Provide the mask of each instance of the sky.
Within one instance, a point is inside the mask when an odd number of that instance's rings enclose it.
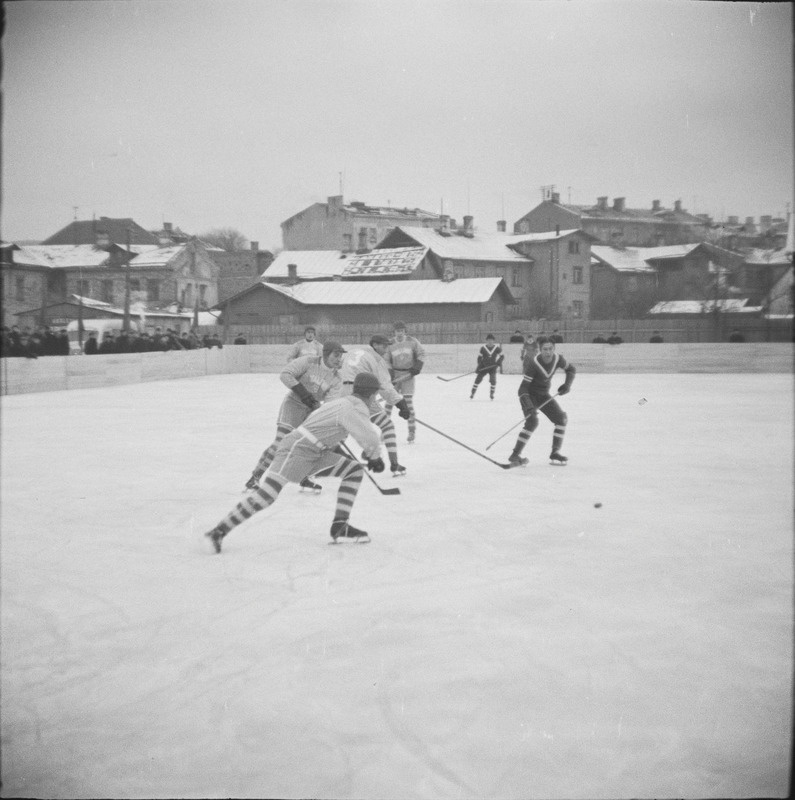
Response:
[[[335,193],[371,204],[416,207],[461,218],[470,213],[478,230],[494,231],[499,218],[512,223],[541,202],[541,186],[554,185],[564,202],[595,204],[597,196],[625,197],[628,208],[649,208],[653,199],[716,217],[785,216],[793,198],[793,91],[792,10],[788,3],[737,3],[642,0],[505,1],[501,0],[323,0],[141,0],[78,2],[17,2],[4,4],[2,168],[2,239],[45,239],[75,218],[130,217],[151,230],[168,221],[192,234],[232,226],[266,249],[281,247],[281,221]]]

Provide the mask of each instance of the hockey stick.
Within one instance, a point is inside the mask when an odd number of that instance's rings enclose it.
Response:
[[[425,422],[415,417],[415,421],[421,425],[430,429],[442,436],[457,444],[503,469],[509,469],[517,465],[502,463],[497,461],[452,437],[439,430]]]
[[[482,368],[451,378],[444,378],[437,375],[438,379],[445,382],[450,382],[471,375],[481,372],[485,372],[495,367],[489,367],[487,368]]]
[[[556,393],[542,403],[520,421],[514,425],[485,448],[486,452],[494,445],[519,425],[524,423],[532,414],[536,413],[547,404],[551,401],[560,394]]]
[[[382,495],[400,495],[401,493],[399,488],[395,488],[383,489],[375,480],[371,475],[365,464],[362,464],[354,455],[347,446],[341,443],[340,448],[355,461],[363,466],[365,474]]]

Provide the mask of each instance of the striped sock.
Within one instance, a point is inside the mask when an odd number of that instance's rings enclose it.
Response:
[[[519,434],[515,445],[513,453],[517,455],[521,454],[525,446],[533,433],[525,429],[522,429]]]
[[[338,490],[334,518],[336,520],[347,520],[350,515],[354,502],[363,479],[363,469],[360,464],[347,458],[341,458],[337,465],[331,472],[331,476],[341,478],[341,482]]]
[[[369,418],[382,432],[382,438],[388,453],[390,463],[397,463],[397,442],[394,424],[384,412],[379,412]]]
[[[265,478],[262,486],[256,487],[253,491],[237,504],[233,510],[217,524],[216,528],[226,534],[232,529],[248,519],[255,514],[275,502],[287,481],[280,477],[269,474]]]
[[[279,444],[284,437],[294,429],[292,427],[279,423],[277,427],[276,437],[269,447],[262,453],[256,468],[255,473],[264,474],[270,465],[274,457]]]
[[[555,425],[553,433],[552,448],[553,452],[559,451],[562,446],[566,428],[565,424],[561,425]]]

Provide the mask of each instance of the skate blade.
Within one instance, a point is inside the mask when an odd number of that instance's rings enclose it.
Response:
[[[370,543],[371,540],[369,536],[367,537],[359,537],[355,538],[345,537],[340,537],[339,539],[328,542],[329,545],[338,545],[349,544],[353,545],[360,544],[365,544]]]
[[[568,462],[550,461],[549,464],[553,466],[566,467]]]
[[[308,487],[299,487],[299,491],[302,493],[307,493],[313,495],[317,495],[321,494],[322,489],[320,488],[315,489]]]

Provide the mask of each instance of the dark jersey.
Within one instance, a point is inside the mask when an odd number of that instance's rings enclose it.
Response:
[[[523,379],[519,388],[519,395],[529,393],[535,395],[544,395],[549,394],[553,375],[559,369],[566,373],[566,383],[570,384],[573,380],[576,370],[574,366],[566,361],[562,355],[554,354],[550,364],[544,364],[540,354],[533,356],[528,354],[523,363]]]
[[[483,345],[480,349],[477,360],[479,369],[487,369],[497,367],[502,363],[504,357],[500,345]]]

